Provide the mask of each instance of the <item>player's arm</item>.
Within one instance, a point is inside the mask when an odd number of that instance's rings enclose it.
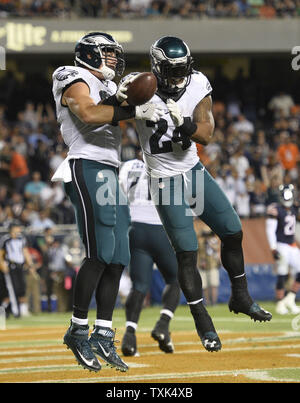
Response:
[[[135,107],[125,107],[100,104],[97,105],[90,96],[90,91],[88,85],[83,82],[76,82],[65,91],[62,97],[62,103],[64,106],[68,106],[72,113],[76,115],[83,123],[97,125],[110,124],[115,121],[130,119],[135,116]]]
[[[193,121],[197,126],[196,130],[191,137],[192,140],[198,143],[203,145],[207,145],[211,140],[213,136],[215,125],[214,119],[212,111],[212,97],[209,95],[200,101],[194,110],[193,115]]]
[[[277,209],[272,203],[267,209],[266,230],[266,234],[269,245],[273,256],[275,260],[279,259],[279,254],[277,250],[277,241],[276,232],[278,224],[278,217],[277,219],[278,213]]]
[[[213,135],[215,125],[213,116],[212,111],[212,99],[210,95],[208,95],[199,102],[194,110],[192,119],[189,117],[184,117],[181,112],[179,107],[174,100],[170,99],[166,102],[172,119],[175,125],[180,131],[181,135],[186,136],[190,138],[194,141],[200,144],[207,145],[210,141]]]
[[[129,120],[133,118],[137,119],[150,120],[154,122],[158,121],[163,113],[159,106],[152,104],[147,104],[150,106],[146,109],[144,109],[140,106],[133,106],[129,105],[125,106],[121,105],[112,105],[101,103],[97,105],[90,96],[90,91],[88,85],[83,82],[77,82],[67,88],[62,97],[61,101],[63,105],[69,107],[72,113],[76,115],[83,123],[92,125],[115,124],[123,120]]]

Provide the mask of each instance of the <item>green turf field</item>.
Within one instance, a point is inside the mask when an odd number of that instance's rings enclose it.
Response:
[[[293,315],[279,315],[275,313],[275,304],[271,302],[260,302],[261,306],[272,313],[273,317],[272,321],[265,323],[263,327],[257,322],[249,320],[245,315],[239,314],[237,315],[230,313],[226,304],[219,304],[215,306],[207,308],[214,322],[216,329],[220,331],[243,332],[249,331],[262,332],[284,332],[300,330],[300,317]],[[43,313],[24,318],[16,318],[10,317],[6,322],[7,329],[31,326],[68,326],[71,317],[71,313],[60,313],[55,312],[51,313]],[[194,322],[187,306],[182,305],[177,308],[173,321],[170,326],[170,331],[175,331],[194,330]],[[151,330],[155,322],[159,316],[160,306],[149,307],[144,308],[141,314],[138,329],[141,332],[147,332]],[[125,325],[125,312],[123,308],[118,308],[114,310],[113,323],[113,328],[119,328],[123,330]],[[95,310],[91,310],[89,314],[89,323],[92,325],[96,315]]]
[[[209,353],[204,349],[195,330],[192,317],[187,306],[179,306],[170,327],[175,347],[175,354],[165,354],[159,350],[157,344],[149,335],[159,315],[160,307],[148,307],[142,311],[137,333],[139,357],[125,357],[130,369],[125,375],[103,367],[99,374],[91,374],[77,365],[72,354],[62,343],[63,335],[69,324],[71,313],[46,313],[18,319],[11,317],[6,322],[6,330],[0,330],[0,383],[10,382],[83,383],[87,382],[104,383],[142,383],[146,382],[159,383],[217,383],[270,382],[275,383],[300,382],[300,315],[279,315],[275,313],[275,304],[271,302],[264,302],[260,305],[273,314],[272,322],[262,323],[252,321],[246,316],[241,314],[237,315],[229,312],[227,305],[223,304],[208,308],[223,344],[221,352]],[[125,328],[125,310],[119,308],[114,311],[113,327],[117,329],[116,340],[122,340]],[[89,316],[90,329],[92,327],[96,312],[92,310]],[[117,350],[120,354],[120,343]]]

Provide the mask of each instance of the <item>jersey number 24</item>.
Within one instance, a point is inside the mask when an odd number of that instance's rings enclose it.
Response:
[[[162,143],[160,146],[159,142],[162,136],[167,132],[168,128],[168,121],[162,118],[156,123],[150,121],[146,121],[146,127],[152,127],[157,126],[156,131],[150,136],[149,142],[151,154],[159,154],[164,153],[173,152],[173,143],[177,143],[182,142],[181,147],[183,151],[187,149],[192,145],[191,141],[188,137],[182,136],[177,127],[173,132],[172,140],[162,141]]]

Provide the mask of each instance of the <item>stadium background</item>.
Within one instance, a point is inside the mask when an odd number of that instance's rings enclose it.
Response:
[[[216,121],[215,141],[208,148],[199,148],[199,152],[209,171],[222,181],[222,171],[235,178],[234,193],[244,196],[247,203],[236,205],[242,219],[245,236],[244,245],[250,291],[254,298],[273,300],[275,277],[273,271],[273,263],[264,232],[265,207],[277,197],[275,188],[270,181],[272,169],[277,169],[285,183],[293,182],[298,191],[300,182],[299,155],[300,94],[298,90],[300,81],[299,71],[292,69],[292,49],[299,44],[299,2],[287,1],[184,1],[180,2],[156,1],[149,2],[111,1],[69,1],[33,1],[26,3],[0,0],[0,44],[6,51],[6,70],[0,72],[0,232],[5,233],[10,222],[17,219],[24,226],[30,245],[39,250],[38,237],[43,237],[45,228],[54,225],[52,236],[63,242],[72,239],[74,232],[74,218],[70,204],[61,195],[60,190],[51,188],[49,180],[54,167],[65,154],[65,149],[55,120],[51,87],[51,74],[58,65],[72,65],[74,43],[83,33],[94,30],[112,33],[124,47],[127,62],[126,71],[150,71],[148,51],[153,41],[164,35],[175,35],[184,39],[189,45],[195,60],[195,67],[207,75],[213,87],[214,112]],[[48,185],[42,199],[38,195],[24,196],[23,182],[13,177],[10,164],[13,151],[24,156],[29,171],[28,182],[34,171],[40,171],[42,183]],[[132,125],[123,125],[124,134],[122,160],[134,158],[138,146]],[[282,90],[294,100],[286,115],[269,109],[269,101]],[[277,158],[279,147],[283,144],[291,143],[297,145],[292,167]],[[155,271],[151,291],[151,302],[159,304],[162,287],[160,274]],[[250,165],[244,173],[231,170],[239,149]],[[221,269],[220,302],[227,301],[229,292],[228,279]],[[275,155],[275,163],[270,161]]]

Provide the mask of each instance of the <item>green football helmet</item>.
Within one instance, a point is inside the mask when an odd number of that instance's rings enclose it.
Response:
[[[189,48],[185,42],[179,38],[171,36],[166,36],[159,39],[152,45],[150,50],[151,68],[157,79],[158,85],[158,90],[166,94],[173,95],[177,95],[185,90],[190,81],[192,72],[193,59],[191,56]]]

